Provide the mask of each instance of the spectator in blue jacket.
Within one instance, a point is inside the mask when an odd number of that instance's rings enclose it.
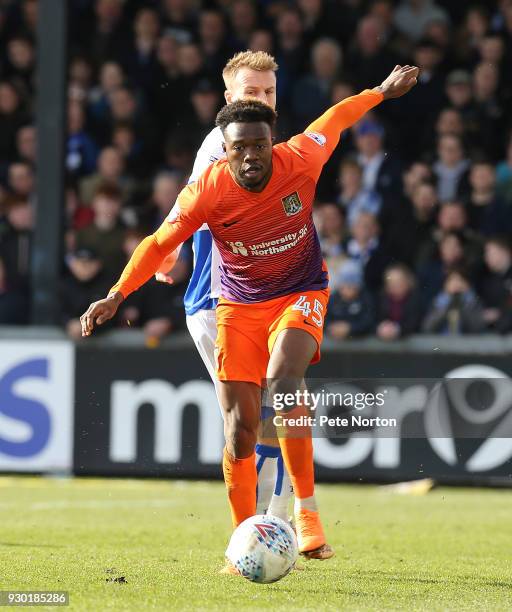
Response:
[[[375,324],[375,312],[372,297],[364,285],[364,277],[362,267],[358,262],[348,259],[341,266],[336,284],[337,288],[330,298],[327,317],[327,334],[333,338],[341,340],[347,338],[361,336],[373,331]]]

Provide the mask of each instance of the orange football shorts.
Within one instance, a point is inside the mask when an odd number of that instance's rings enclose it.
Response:
[[[323,335],[323,328],[329,294],[328,288],[321,290],[304,291],[279,297],[272,300],[248,304],[235,302],[220,298],[216,309],[217,327],[218,331],[215,349],[217,378],[222,381],[241,381],[252,382],[260,386],[265,378],[270,355],[278,335],[282,330],[292,328],[302,329],[314,337],[318,346],[311,363],[317,363],[320,358],[320,347]]]

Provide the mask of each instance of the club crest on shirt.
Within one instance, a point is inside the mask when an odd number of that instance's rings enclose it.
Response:
[[[302,203],[299,197],[298,192],[294,192],[289,195],[282,198],[282,202],[284,210],[287,216],[292,216],[296,214],[302,210]]]

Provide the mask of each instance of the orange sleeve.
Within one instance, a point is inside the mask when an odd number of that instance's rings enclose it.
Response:
[[[156,273],[167,256],[190,237],[206,220],[206,210],[202,196],[204,192],[200,188],[205,185],[201,182],[191,184],[183,189],[169,215],[155,233],[145,238],[135,250],[117,282],[111,289],[109,293],[119,291],[125,298],[131,293],[139,288]]]
[[[342,131],[352,126],[372,108],[378,105],[383,99],[383,94],[375,90],[365,90],[359,94],[347,98],[331,107],[321,116],[310,124],[303,133],[293,137],[288,142],[289,146],[306,162],[305,171],[317,180],[322,168],[332,154],[339,142]]]

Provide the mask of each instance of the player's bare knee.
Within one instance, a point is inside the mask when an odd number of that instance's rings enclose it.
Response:
[[[257,436],[257,432],[254,428],[238,422],[227,431],[225,429],[226,439],[226,443],[228,450],[235,458],[240,459],[248,457],[254,452]]]

